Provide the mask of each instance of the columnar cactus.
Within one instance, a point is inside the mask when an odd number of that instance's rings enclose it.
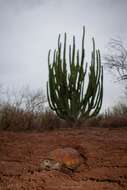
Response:
[[[48,59],[49,79],[47,83],[47,95],[50,108],[61,118],[66,120],[70,120],[74,121],[82,117],[88,118],[89,117],[96,116],[99,112],[101,108],[102,104],[103,94],[103,69],[101,63],[100,51],[95,49],[95,44],[94,39],[92,39],[93,43],[93,49],[91,55],[91,63],[89,67],[88,81],[84,80],[86,79],[88,64],[86,63],[84,69],[85,48],[84,50],[85,27],[83,27],[82,45],[81,54],[81,58],[78,50],[76,50],[75,43],[75,36],[73,36],[73,46],[69,45],[69,54],[68,63],[67,65],[66,52],[66,46],[67,36],[65,32],[64,39],[63,53],[62,50],[62,44],[60,41],[60,34],[58,40],[58,48],[54,50],[53,60],[51,65],[50,60],[50,51],[49,49]]]

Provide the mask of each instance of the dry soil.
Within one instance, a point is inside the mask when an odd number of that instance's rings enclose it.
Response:
[[[118,128],[116,129],[88,127],[83,129],[65,129],[56,131],[52,131],[40,133],[34,132],[0,132],[0,190],[68,190],[127,190],[127,128]],[[71,173],[62,172],[58,171],[40,171],[40,164],[43,159],[47,157],[48,153],[52,150],[60,147],[75,147],[81,151],[87,159],[85,163],[80,166],[75,172]]]

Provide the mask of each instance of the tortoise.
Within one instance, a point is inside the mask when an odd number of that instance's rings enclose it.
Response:
[[[69,147],[64,147],[66,148],[58,148],[54,150],[53,150],[50,152],[48,157],[41,162],[40,167],[41,170],[57,170],[62,171],[66,169],[71,171],[75,171],[83,162],[85,158],[84,157],[80,152],[79,154],[79,151],[73,148]]]

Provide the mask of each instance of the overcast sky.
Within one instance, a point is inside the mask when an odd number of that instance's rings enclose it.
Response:
[[[86,48],[87,55],[89,58],[92,45],[91,39],[94,35],[97,49],[98,47],[103,55],[105,51],[108,43],[111,38],[121,37],[122,40],[127,41],[127,26],[126,22],[127,16],[127,0],[0,0],[0,83],[11,88],[20,88],[28,84],[31,88],[36,89],[42,87],[45,89],[45,84],[48,78],[47,59],[48,49],[54,49],[57,45],[57,39],[59,32],[63,36],[64,32],[68,33],[69,43],[72,39],[72,35],[76,35],[76,44],[80,49],[81,43],[82,28],[84,24],[86,28]],[[104,78],[104,100],[103,109],[117,102],[122,94],[123,87],[118,84],[113,82],[114,81],[106,71]]]

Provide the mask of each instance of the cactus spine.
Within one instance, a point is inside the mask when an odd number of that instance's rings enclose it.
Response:
[[[99,112],[101,108],[102,104],[103,94],[103,69],[101,63],[100,51],[95,49],[95,44],[94,39],[92,39],[93,43],[93,49],[91,55],[91,63],[89,67],[88,82],[84,81],[87,73],[88,64],[86,63],[84,69],[85,48],[84,50],[85,27],[83,27],[82,45],[81,54],[81,59],[79,54],[79,50],[76,50],[75,43],[75,36],[73,36],[73,45],[69,47],[69,62],[67,66],[66,53],[66,46],[67,36],[65,32],[64,39],[63,53],[62,50],[62,44],[60,41],[60,34],[58,40],[58,48],[54,52],[52,64],[50,62],[50,49],[48,55],[48,59],[49,79],[47,83],[47,95],[49,104],[51,109],[56,112],[59,117],[66,120],[75,120],[84,117],[88,118],[89,117],[96,116]],[[69,64],[69,69],[66,68]],[[87,86],[84,86],[86,82]]]

